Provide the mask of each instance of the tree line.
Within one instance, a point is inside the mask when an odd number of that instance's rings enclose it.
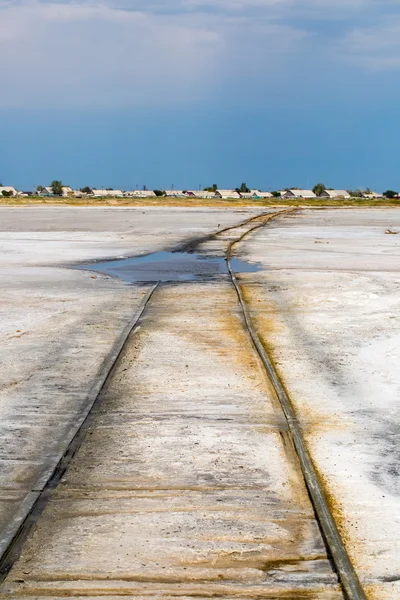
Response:
[[[373,192],[369,187],[364,190],[359,189],[353,190],[346,190],[351,197],[358,197],[362,198],[366,195],[371,195]],[[312,189],[313,193],[317,196],[321,195],[325,190],[334,189],[332,188],[328,188],[322,183],[318,183]],[[392,199],[398,196],[398,192],[389,189],[384,192],[383,196],[389,199]]]
[[[49,186],[54,196],[63,196],[63,183],[59,180],[53,180],[50,186]],[[357,198],[360,197],[360,198],[373,193],[368,187],[364,190],[359,189],[353,190],[347,190],[350,196]],[[318,183],[311,189],[316,196],[320,196],[325,190],[334,189],[332,188],[328,188],[322,183]],[[383,196],[389,199],[395,198],[400,194],[397,192],[388,188],[383,194]],[[251,189],[247,186],[246,182],[242,182],[241,186],[234,189],[239,193],[250,193]],[[215,183],[203,189],[206,191],[215,193],[219,186]],[[86,186],[80,189],[83,194],[90,195],[92,192],[92,188]],[[165,195],[165,190],[153,190],[156,196],[161,197]],[[7,190],[3,190],[2,193],[3,197],[8,197],[12,196],[12,192],[8,192]],[[45,189],[43,186],[39,185],[35,188],[39,194]],[[271,193],[275,197],[279,197],[282,193],[276,190]],[[286,192],[292,189],[300,189],[295,187],[290,188],[284,188]]]

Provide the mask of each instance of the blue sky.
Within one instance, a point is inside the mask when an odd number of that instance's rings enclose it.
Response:
[[[250,185],[270,190],[284,186],[311,186],[320,180],[330,187],[364,187],[400,189],[399,151],[400,123],[400,0],[52,0],[0,0],[0,182],[28,189],[56,178],[72,186],[147,187],[195,187],[216,183],[222,187],[237,186],[244,180]]]

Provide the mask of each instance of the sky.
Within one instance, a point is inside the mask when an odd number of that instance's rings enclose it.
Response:
[[[399,147],[400,133],[400,0],[0,0],[0,183],[28,190],[58,178],[72,187],[159,188],[201,188],[215,183],[221,188],[237,187],[242,183],[265,190],[286,187],[312,187],[317,181],[334,188],[400,189]]]

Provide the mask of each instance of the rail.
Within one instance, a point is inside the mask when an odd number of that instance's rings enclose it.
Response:
[[[357,574],[352,564],[332,513],[321,482],[307,447],[303,434],[301,426],[298,421],[294,407],[264,346],[253,324],[250,312],[235,274],[231,266],[231,259],[234,246],[243,241],[246,236],[263,226],[269,221],[285,213],[297,210],[295,208],[290,210],[272,214],[266,220],[247,231],[239,238],[229,244],[227,252],[227,267],[241,306],[245,323],[254,346],[263,364],[269,379],[272,384],[287,421],[289,429],[316,516],[322,531],[345,596],[347,600],[367,600]]]
[[[70,434],[70,440],[60,459],[40,489],[33,491],[33,501],[29,503],[22,503],[18,514],[14,518],[0,540],[0,584],[4,581],[20,554],[22,548],[34,524],[35,524],[53,495],[54,491],[81,445],[88,430],[100,407],[103,397],[103,392],[117,364],[127,342],[143,314],[158,284],[157,282],[149,289],[131,320],[124,329],[111,351],[104,361],[89,396],[89,401],[85,411],[80,420],[74,424]]]

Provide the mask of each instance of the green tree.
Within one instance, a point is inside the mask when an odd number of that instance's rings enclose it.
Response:
[[[350,196],[356,198],[361,198],[363,197],[363,193],[362,190],[358,189],[354,190],[347,190]]]
[[[392,199],[396,197],[398,193],[392,190],[388,190],[383,193],[383,196],[389,199]]]
[[[316,196],[320,196],[326,189],[325,185],[323,183],[319,183],[315,185],[312,191]]]
[[[92,189],[88,186],[81,188],[80,191],[85,194],[92,194]]]
[[[12,191],[3,190],[2,192],[2,196],[8,198],[13,196]]]
[[[63,185],[61,181],[55,180],[53,182],[52,180],[51,186],[50,186],[54,195],[57,196],[62,196],[63,192]]]
[[[276,191],[272,191],[272,193],[273,197],[280,197],[281,193],[280,195],[280,192],[275,190]]]
[[[43,191],[44,187],[42,185],[38,185],[36,188],[36,189],[39,194]]]
[[[241,188],[236,188],[236,191],[239,193],[249,193],[251,191],[247,186],[245,182],[243,182],[240,187]]]
[[[214,192],[215,193],[217,191],[218,187],[218,185],[214,183],[212,186],[204,188],[204,191]]]
[[[158,197],[161,197],[165,195],[165,192],[161,190],[154,190],[154,194]]]

